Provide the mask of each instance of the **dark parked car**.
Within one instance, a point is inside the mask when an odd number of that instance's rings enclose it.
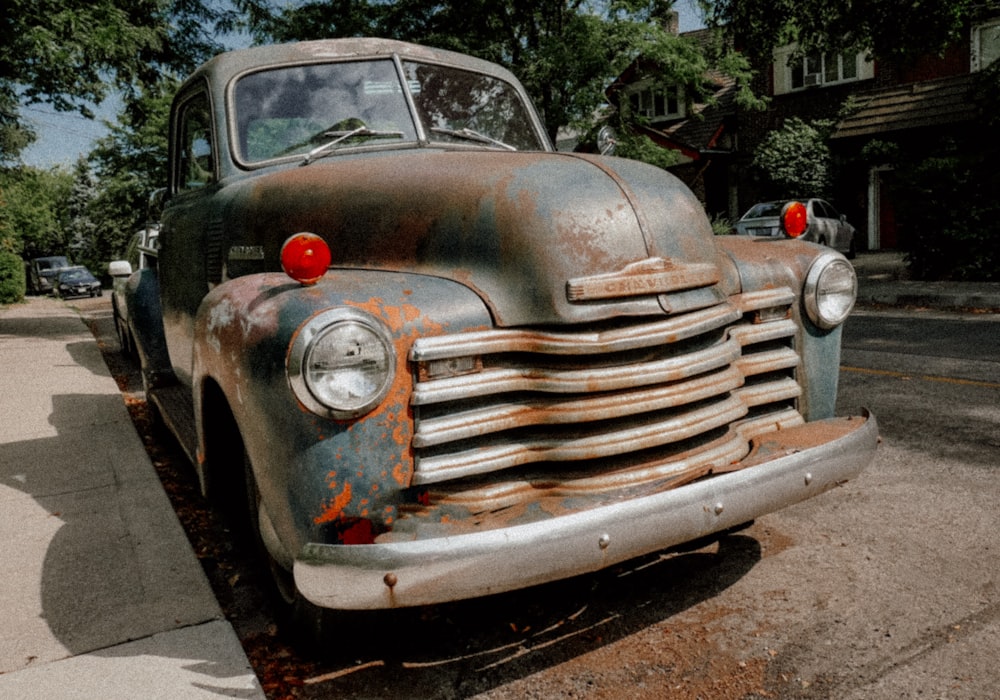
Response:
[[[856,282],[851,264],[835,251],[789,239],[764,246],[738,236],[715,237],[703,208],[687,187],[663,169],[620,158],[555,152],[540,120],[513,74],[493,64],[460,54],[382,39],[347,39],[253,48],[216,56],[180,86],[170,113],[169,185],[162,213],[157,263],[128,277],[124,296],[149,400],[191,458],[205,491],[245,508],[281,604],[309,630],[329,619],[322,611],[413,606],[491,594],[575,575],[740,526],[754,518],[826,491],[859,474],[874,454],[878,430],[873,416],[835,417],[841,328],[854,303]]]
[[[54,291],[54,281],[60,270],[70,266],[69,260],[64,256],[46,256],[32,259],[28,266],[28,290],[35,294],[48,294]]]
[[[801,202],[806,208],[806,227],[799,237],[804,240],[826,245],[853,258],[856,250],[855,238],[856,230],[831,204],[821,199],[811,198],[810,199],[769,201],[756,204],[747,211],[735,225],[737,234],[758,237],[781,238],[787,235],[782,226],[781,218],[783,210],[792,202]]]
[[[56,294],[62,298],[86,296],[92,297],[104,295],[101,284],[85,266],[72,266],[60,270],[56,278],[55,285]]]

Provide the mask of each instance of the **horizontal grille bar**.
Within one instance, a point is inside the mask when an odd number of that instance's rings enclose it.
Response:
[[[735,465],[747,455],[749,442],[756,437],[778,429],[789,428],[804,422],[800,414],[791,409],[763,418],[743,420],[733,424],[727,434],[695,451],[648,459],[620,469],[612,469],[588,476],[569,474],[563,479],[554,478],[548,473],[542,483],[530,477],[488,482],[460,489],[430,490],[431,500],[438,504],[462,506],[473,513],[482,513],[506,508],[531,499],[554,497],[558,498],[620,493],[625,490],[650,485],[659,488],[673,487],[702,476],[709,472],[724,472],[727,465]]]
[[[429,487],[450,502],[470,489],[479,493],[472,500],[509,501],[513,493],[538,494],[539,482],[523,493],[517,483],[536,470],[548,475],[541,482],[590,493],[653,480],[680,478],[707,469],[721,470],[745,457],[750,450],[748,425],[758,426],[765,433],[776,424],[802,420],[793,403],[802,394],[794,374],[800,360],[793,347],[797,329],[789,307],[797,298],[789,288],[739,294],[716,306],[654,321],[626,318],[598,329],[498,329],[417,339],[410,352],[417,378],[412,396],[415,416],[413,485]]]
[[[465,412],[421,420],[419,433],[413,440],[414,447],[426,447],[442,443],[478,437],[492,433],[535,425],[550,425],[591,422],[668,409],[706,399],[736,388],[743,384],[743,375],[733,366],[722,371],[687,381],[622,392],[598,394],[584,398],[540,400],[528,400],[481,408]]]
[[[732,397],[719,402],[664,419],[652,419],[641,424],[576,438],[556,439],[545,436],[468,450],[454,454],[423,458],[413,480],[416,485],[492,472],[526,464],[547,461],[569,461],[604,458],[680,441],[725,425],[746,415],[748,409],[738,398]]]
[[[739,309],[729,303],[660,321],[595,332],[558,333],[518,329],[500,329],[451,335],[418,338],[411,347],[410,359],[417,362],[425,362],[439,359],[513,352],[529,352],[562,355],[591,355],[601,353],[621,352],[629,350],[673,343],[722,327],[739,319],[741,314]]]
[[[552,369],[536,366],[487,370],[474,374],[422,382],[415,387],[411,400],[412,405],[422,405],[511,392],[587,393],[622,390],[650,384],[676,381],[729,365],[740,357],[740,346],[734,341],[682,356],[611,367],[587,367],[580,369]]]

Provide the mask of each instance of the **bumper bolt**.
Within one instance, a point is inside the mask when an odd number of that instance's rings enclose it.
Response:
[[[383,581],[388,588],[393,588],[397,585],[398,581],[397,577],[394,573],[390,572],[384,576]]]
[[[610,543],[610,535],[606,533],[599,536],[598,542],[599,546],[602,550],[607,548]]]

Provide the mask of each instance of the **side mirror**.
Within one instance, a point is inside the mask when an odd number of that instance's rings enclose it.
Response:
[[[114,278],[123,277],[129,277],[132,273],[132,268],[130,262],[123,260],[117,260],[109,263],[108,270],[109,275]]]
[[[605,125],[600,128],[597,135],[597,147],[600,154],[609,156],[614,155],[617,145],[617,137],[615,131],[612,127]]]

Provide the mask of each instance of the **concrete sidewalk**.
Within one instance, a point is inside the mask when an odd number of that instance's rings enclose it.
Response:
[[[921,308],[951,311],[955,310],[989,312],[1000,312],[1000,283],[983,282],[917,281],[908,279],[903,253],[891,251],[881,252],[859,253],[853,262],[859,280],[858,305]]]
[[[145,451],[93,337],[78,314],[59,300],[31,297],[26,303],[0,308],[0,545],[4,572],[0,580],[0,609],[5,614],[0,639],[0,698],[43,699],[265,698],[232,628],[224,618]]]

